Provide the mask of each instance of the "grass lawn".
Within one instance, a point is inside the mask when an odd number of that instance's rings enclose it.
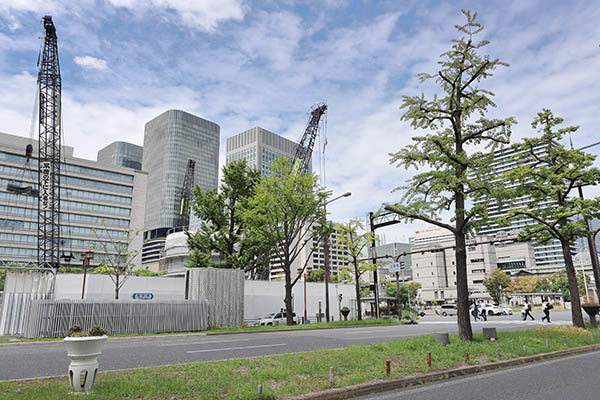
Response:
[[[297,325],[289,326],[285,325],[277,326],[253,326],[230,328],[226,328],[212,327],[205,331],[187,332],[152,333],[142,334],[129,334],[109,335],[112,337],[150,336],[162,335],[185,334],[212,333],[243,332],[271,331],[274,330],[299,329],[319,329],[333,327],[385,325],[395,325],[400,324],[400,320],[382,320],[369,319],[360,321],[355,320],[347,321],[339,321],[307,324],[303,325]],[[0,343],[30,342],[41,341],[56,341],[64,339],[62,338],[48,338],[26,339],[25,338],[15,339],[0,338]]]
[[[490,362],[564,349],[562,336],[566,336],[568,348],[600,342],[600,328],[591,331],[570,327],[550,327],[527,330],[498,332],[499,340],[495,342],[485,341],[481,335],[475,335],[474,342],[463,342],[453,335],[448,346],[435,345],[431,335],[381,344],[351,347],[335,350],[322,350],[297,354],[281,355],[258,358],[194,363],[169,367],[154,367],[118,372],[99,373],[93,392],[84,399],[272,399],[377,380],[396,378],[432,371]],[[67,378],[52,378],[0,383],[0,399],[61,399],[78,397],[70,394]],[[387,378],[385,371],[385,360],[391,360],[392,374]],[[335,381],[332,385],[329,381],[329,368],[334,367]],[[427,367],[426,358],[427,351],[432,353],[432,368]],[[259,397],[257,388],[260,383],[263,388],[263,396]],[[465,362],[465,352],[469,352],[470,361]],[[550,340],[550,347],[546,347],[545,340]],[[594,341],[590,337],[590,332],[594,333]]]

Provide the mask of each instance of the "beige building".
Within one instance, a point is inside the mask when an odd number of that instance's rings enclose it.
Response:
[[[453,302],[457,299],[455,253],[454,247],[455,243],[454,236],[441,228],[434,228],[417,232],[411,243],[411,251],[418,251],[412,254],[412,262],[413,280],[421,284],[420,301],[428,303],[433,301],[442,302]],[[485,243],[491,239],[482,235],[467,240],[467,268],[468,286],[471,298],[489,299],[483,280],[489,276],[493,270],[499,267],[506,271],[526,269],[535,263],[534,251],[529,243],[509,243],[501,244]]]

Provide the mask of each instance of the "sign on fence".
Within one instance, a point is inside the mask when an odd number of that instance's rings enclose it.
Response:
[[[152,300],[154,297],[153,293],[134,293],[131,297],[135,300]]]

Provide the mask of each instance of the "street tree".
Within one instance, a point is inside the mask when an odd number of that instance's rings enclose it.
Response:
[[[249,199],[254,193],[255,186],[260,179],[260,172],[248,167],[245,160],[232,162],[222,168],[223,178],[219,189],[203,190],[198,184],[193,188],[194,199],[192,203],[192,210],[201,221],[199,229],[196,233],[186,232],[190,251],[187,267],[205,267],[238,268],[252,271],[262,267],[268,266],[269,248],[258,236],[246,234],[243,220],[240,211],[247,203]],[[217,255],[217,262],[213,257],[213,253]],[[263,274],[262,279],[269,278]]]
[[[534,276],[527,276],[513,279],[507,287],[506,292],[510,294],[522,293],[525,294],[533,293],[537,292],[539,282],[541,278]]]
[[[571,300],[567,276],[565,271],[558,271],[548,276],[540,279],[537,283],[535,292],[561,293],[565,302],[570,302]],[[582,273],[577,273],[576,275],[578,291],[581,293],[585,292],[585,287],[591,280],[590,276],[586,276]]]
[[[344,253],[338,257],[352,265],[355,279],[354,278],[357,303],[357,310],[358,320],[362,320],[360,277],[367,271],[373,271],[377,266],[368,262],[363,256],[364,250],[369,246],[373,239],[373,233],[364,231],[364,226],[360,220],[352,219],[345,224],[337,224],[337,240],[335,245],[338,250]]]
[[[510,276],[499,268],[495,268],[492,272],[489,277],[483,280],[483,284],[486,288],[491,297],[495,303],[500,303],[503,295],[506,289],[509,285],[511,281]]]
[[[314,269],[308,274],[307,278],[307,282],[324,282],[324,270],[320,269]]]
[[[325,216],[323,212],[329,193],[319,186],[316,176],[311,174],[293,175],[291,163],[288,157],[281,157],[274,162],[271,174],[263,178],[255,187],[255,194],[248,201],[242,212],[243,221],[251,233],[265,239],[272,247],[272,253],[278,260],[284,274],[285,286],[285,304],[287,312],[287,324],[291,326],[293,322],[292,309],[292,289],[304,272],[313,252],[324,235],[332,232],[333,227],[325,222]],[[308,251],[305,264],[296,269],[291,267],[303,251]]]
[[[600,169],[592,167],[595,157],[580,150],[568,149],[558,143],[567,135],[575,133],[579,127],[573,126],[556,128],[563,123],[563,119],[554,115],[549,109],[543,109],[530,125],[540,133],[539,137],[527,138],[511,147],[515,154],[512,159],[519,164],[503,176],[507,187],[515,186],[504,192],[504,196],[511,199],[529,197],[531,201],[522,207],[510,210],[506,218],[501,220],[505,225],[509,219],[531,219],[532,223],[524,226],[519,235],[520,240],[535,240],[535,244],[543,244],[556,238],[561,244],[572,305],[571,312],[573,326],[584,327],[584,322],[580,304],[580,299],[570,246],[577,239],[590,233],[585,219],[600,218],[600,198],[582,199],[573,194],[578,185],[586,186],[600,184]]]
[[[467,20],[465,24],[456,27],[461,37],[453,41],[451,49],[440,56],[439,69],[435,74],[421,73],[419,77],[421,81],[434,80],[443,94],[427,100],[424,94],[410,97],[405,96],[401,108],[406,110],[402,116],[415,130],[425,130],[425,135],[412,137],[414,143],[391,155],[391,163],[407,168],[426,169],[410,179],[407,185],[396,189],[406,191],[399,204],[386,206],[387,210],[397,213],[407,221],[420,220],[444,228],[453,233],[456,247],[455,256],[459,337],[465,340],[472,341],[472,331],[469,312],[469,296],[466,264],[466,236],[487,220],[488,197],[497,189],[496,183],[489,179],[490,169],[493,159],[492,151],[502,144],[508,144],[512,126],[515,122],[514,118],[488,119],[484,116],[490,108],[496,106],[492,100],[493,93],[482,87],[483,80],[492,76],[495,69],[508,64],[480,53],[481,48],[488,44],[487,40],[476,41],[475,36],[484,29],[476,20],[477,14],[462,10]],[[447,223],[442,213],[452,212],[451,220]],[[467,210],[467,202],[478,200]]]
[[[140,250],[131,245],[134,240],[140,233],[140,231],[127,230],[125,238],[119,237],[115,237],[111,230],[107,229],[103,222],[103,229],[92,228],[94,234],[97,240],[89,243],[99,261],[99,266],[92,271],[95,273],[108,275],[115,285],[115,299],[119,300],[119,294],[120,290],[126,281],[133,273],[135,265],[134,260],[140,252]]]

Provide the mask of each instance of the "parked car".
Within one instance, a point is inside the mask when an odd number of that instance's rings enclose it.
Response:
[[[479,305],[481,311],[485,310],[486,314],[491,316],[492,315],[503,315],[503,311],[499,306],[488,303],[484,303]]]
[[[436,313],[439,315],[444,316],[448,316],[457,315],[457,306],[454,304],[442,304],[439,309],[436,309]]]
[[[278,312],[269,314],[262,319],[257,322],[256,326],[265,326],[282,325],[286,324],[287,316],[285,312]],[[293,320],[293,324],[296,324],[296,314],[294,313],[292,314]]]
[[[513,313],[513,309],[509,306],[506,304],[499,304],[498,306],[501,310],[503,315],[512,315]]]
[[[416,306],[413,310],[420,316],[422,317],[426,315],[426,313],[424,309],[417,307]]]

